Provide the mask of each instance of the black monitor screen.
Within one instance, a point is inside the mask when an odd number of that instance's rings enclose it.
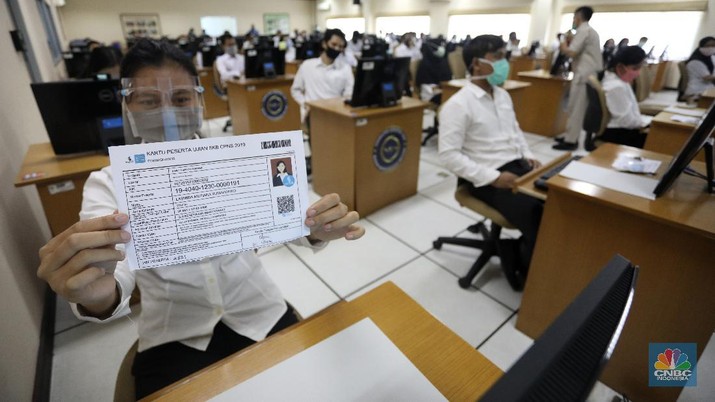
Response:
[[[296,60],[302,60],[319,57],[322,51],[322,45],[320,41],[309,40],[309,41],[298,43],[295,44],[296,50]]]
[[[71,154],[102,150],[108,145],[118,145],[123,142],[122,119],[122,113],[119,95],[120,85],[119,80],[79,80],[30,84],[55,153],[59,155]]]
[[[665,193],[669,189],[680,174],[691,162],[710,136],[715,128],[715,103],[713,103],[704,115],[688,139],[677,154],[675,155],[653,192],[658,197]]]
[[[382,98],[383,90],[393,90],[399,100],[406,84],[409,71],[410,57],[403,58],[384,59],[382,58],[363,58],[358,61],[356,76],[352,97],[350,104],[354,107],[372,106],[384,104],[384,100]]]
[[[281,75],[285,74],[285,52],[276,48],[271,47],[269,48],[250,49],[246,51],[245,58],[245,72],[246,78],[262,78],[267,76],[265,66],[272,66],[275,72],[275,75]]]
[[[617,254],[596,276],[534,343],[530,349],[483,395],[480,402],[525,401],[585,401],[603,368],[612,355],[622,331],[633,301],[638,268]]]
[[[217,57],[217,46],[204,46],[201,48],[202,60],[202,67],[212,67]]]

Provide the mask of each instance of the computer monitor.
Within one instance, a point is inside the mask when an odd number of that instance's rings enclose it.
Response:
[[[54,151],[56,155],[62,155],[101,151],[110,146],[124,144],[122,113],[119,92],[121,88],[120,81],[116,79],[108,80],[78,80],[42,83],[32,83],[31,87]]]
[[[277,75],[285,75],[285,51],[272,47],[263,47],[265,48],[247,49],[245,55],[245,72],[246,78],[271,78]]]
[[[387,58],[388,46],[387,42],[381,39],[371,37],[364,41],[361,53],[361,57],[366,58]]]
[[[638,269],[622,256],[616,255],[611,260],[553,323],[546,330],[527,351],[480,399],[485,402],[534,401],[585,401],[616,346],[632,304]]]
[[[217,45],[205,45],[201,47],[201,54],[202,66],[208,68],[212,67],[217,57]]]
[[[704,178],[707,180],[707,191],[712,193],[715,185],[713,182],[713,148],[712,144],[705,145],[711,136],[715,127],[715,103],[713,103],[701,119],[686,142],[679,151],[673,158],[653,191],[656,197],[663,195],[672,185],[682,172],[690,172],[688,165],[694,158],[700,149],[704,149],[706,158],[706,174]],[[691,171],[691,173],[697,176],[703,176]]]
[[[401,99],[409,72],[410,58],[408,57],[387,59],[381,58],[361,58],[358,63],[354,87],[350,105],[354,107],[375,106],[390,106],[394,105]]]
[[[322,45],[320,41],[314,40],[310,40],[305,42],[295,44],[296,50],[296,60],[304,60],[319,57],[322,51]]]

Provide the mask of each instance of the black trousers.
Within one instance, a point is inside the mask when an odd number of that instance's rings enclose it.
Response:
[[[543,202],[535,198],[519,193],[515,193],[510,189],[497,188],[491,185],[478,187],[470,186],[470,194],[486,203],[501,213],[505,218],[522,232],[521,257],[521,263],[524,269],[528,268],[534,248],[543,211]],[[531,170],[526,160],[517,160],[508,163],[498,169],[502,171],[507,171],[520,176]],[[467,181],[460,178],[460,184]]]
[[[647,134],[643,133],[638,129],[612,128],[607,128],[599,138],[601,140],[607,142],[625,145],[640,148],[642,149],[647,138]]]
[[[135,392],[137,400],[146,396],[191,374],[220,360],[255,343],[255,341],[238,334],[221,322],[215,326],[211,341],[206,351],[201,351],[184,345],[179,342],[172,342],[154,347],[137,354],[133,362],[132,373],[135,378]],[[271,330],[268,335],[275,333],[298,322],[292,307],[288,304],[288,310]]]

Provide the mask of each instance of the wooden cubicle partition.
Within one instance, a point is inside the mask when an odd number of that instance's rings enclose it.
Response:
[[[508,79],[513,80],[518,80],[519,73],[524,72],[542,69],[548,70],[546,66],[546,58],[542,57],[532,57],[520,55],[512,55],[509,61],[510,66],[509,75]]]
[[[675,156],[680,150],[692,133],[696,124],[679,122],[672,120],[673,113],[663,111],[657,114],[651,122],[650,128],[643,149],[661,153],[667,155]],[[696,160],[705,162],[705,151],[701,149],[696,156]]]
[[[516,117],[523,131],[540,135],[552,137],[564,132],[566,128],[566,100],[572,78],[572,74],[566,77],[550,75],[545,69],[518,73],[518,80],[533,84],[524,90],[520,102],[522,106],[516,111]]]
[[[313,190],[322,195],[334,192],[340,194],[344,203],[364,216],[385,206],[416,193],[421,142],[423,111],[427,104],[413,98],[403,97],[400,105],[384,108],[350,108],[340,98],[309,102],[310,111]]]
[[[293,82],[293,75],[287,75],[274,78],[263,78],[232,80],[227,81],[230,112],[234,135],[295,130],[300,130],[300,114],[299,105],[291,98],[290,89]]]
[[[78,221],[81,207],[83,187],[86,180],[90,173],[109,165],[109,156],[102,154],[94,154],[75,157],[58,158],[55,154],[50,143],[31,144],[14,182],[15,188],[30,185],[36,186],[49,227],[53,236],[57,235]]]
[[[201,85],[204,89],[204,100],[205,104],[204,115],[204,120],[227,116],[229,112],[228,102],[220,97],[214,88],[214,82],[213,69],[205,67],[198,69],[199,79]]]

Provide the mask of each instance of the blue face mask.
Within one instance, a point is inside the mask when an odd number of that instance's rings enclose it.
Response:
[[[501,59],[495,62],[485,59],[479,59],[479,61],[491,65],[493,69],[493,73],[486,77],[487,82],[492,85],[499,86],[503,84],[506,80],[509,74],[510,67],[509,62],[505,59]]]

